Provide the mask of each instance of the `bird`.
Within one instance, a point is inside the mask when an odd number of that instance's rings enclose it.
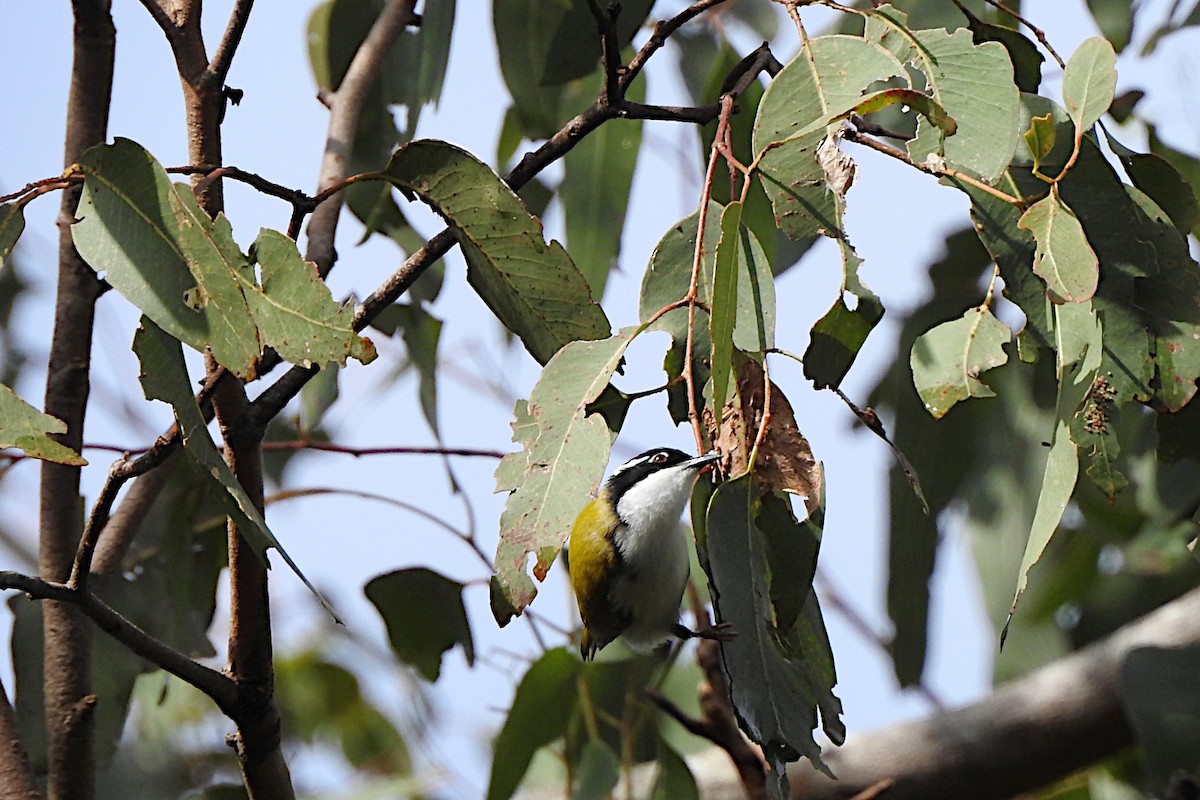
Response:
[[[734,634],[725,623],[694,632],[679,623],[679,611],[690,568],[688,541],[678,523],[697,475],[720,457],[715,453],[692,458],[675,448],[659,447],[639,454],[617,468],[579,514],[570,532],[567,550],[569,575],[583,622],[580,652],[586,662],[619,636],[637,652],[651,652],[673,637],[730,640]]]

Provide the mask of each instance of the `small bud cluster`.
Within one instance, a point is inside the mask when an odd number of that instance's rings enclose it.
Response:
[[[1108,427],[1113,409],[1116,390],[1105,376],[1098,374],[1091,388],[1087,405],[1084,411],[1084,426],[1088,432],[1097,435],[1104,435],[1108,433]]]

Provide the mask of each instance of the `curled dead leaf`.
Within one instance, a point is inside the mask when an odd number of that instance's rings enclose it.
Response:
[[[802,496],[810,513],[816,508],[822,495],[823,467],[815,460],[808,442],[799,430],[789,401],[777,385],[771,382],[769,398],[766,391],[766,380],[762,366],[751,358],[735,354],[736,394],[724,407],[718,424],[709,408],[704,410],[703,419],[708,435],[716,450],[722,454],[722,467],[725,475],[734,477],[745,473],[765,416],[766,424],[754,463],[754,475],[757,486],[763,492],[784,491]]]

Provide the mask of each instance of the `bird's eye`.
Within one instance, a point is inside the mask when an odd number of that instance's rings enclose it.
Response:
[[[653,455],[649,462],[656,465],[666,463],[668,457],[667,453],[663,452],[658,452]]]

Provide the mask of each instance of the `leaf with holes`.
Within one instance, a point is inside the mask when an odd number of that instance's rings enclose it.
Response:
[[[492,608],[498,622],[504,626],[532,600],[537,590],[525,569],[529,553],[535,554],[534,576],[543,581],[563,545],[575,519],[602,478],[614,435],[600,413],[589,413],[588,406],[601,395],[621,361],[632,336],[632,328],[605,340],[573,342],[558,352],[545,367],[527,403],[528,416],[537,429],[536,435],[519,419],[513,430],[525,446],[525,472],[516,478],[519,456],[510,456],[502,466],[501,486],[514,486],[500,519],[500,535],[495,562],[496,572]]]
[[[981,380],[982,373],[1007,362],[1008,357],[1002,346],[1011,340],[1011,330],[1001,322],[985,306],[967,309],[962,318],[940,324],[918,337],[912,348],[910,360],[914,383],[927,411],[935,418],[940,419],[957,403],[970,397],[991,397],[996,394]]]

